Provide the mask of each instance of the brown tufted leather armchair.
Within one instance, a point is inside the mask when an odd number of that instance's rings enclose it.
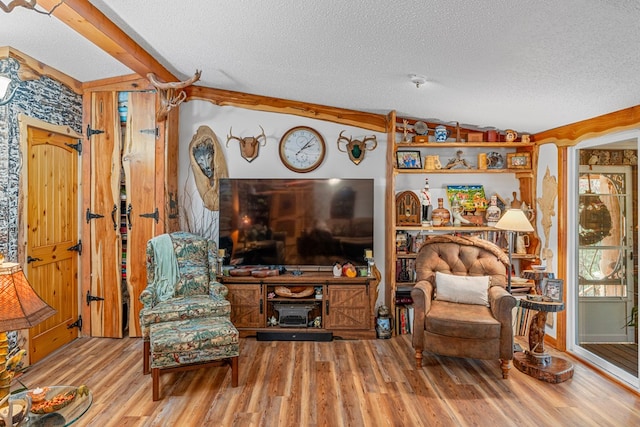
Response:
[[[415,314],[412,341],[415,353],[417,367],[421,367],[423,348],[432,353],[446,356],[481,359],[500,359],[503,378],[507,379],[513,356],[513,338],[512,311],[517,301],[506,290],[508,258],[499,247],[488,241],[477,238],[443,235],[429,238],[421,248],[417,256],[416,263],[417,282],[411,293],[414,303]],[[461,276],[490,276],[488,295],[489,305],[464,304],[438,300],[435,277],[437,272]]]

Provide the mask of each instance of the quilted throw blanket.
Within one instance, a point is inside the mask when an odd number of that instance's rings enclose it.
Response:
[[[170,298],[174,297],[175,286],[179,279],[179,269],[171,237],[167,234],[163,234],[151,239],[150,244],[153,250],[155,262],[154,280],[152,285],[156,292],[156,298],[158,302],[165,301]]]

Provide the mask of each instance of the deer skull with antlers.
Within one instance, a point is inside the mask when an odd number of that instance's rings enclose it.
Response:
[[[241,155],[243,158],[249,162],[251,162],[258,157],[259,151],[259,147],[266,145],[266,137],[264,131],[264,129],[260,126],[262,133],[256,137],[248,137],[240,138],[232,135],[232,128],[230,128],[230,133],[227,137],[227,141],[226,146],[228,147],[229,140],[236,140],[239,142]]]
[[[186,99],[186,93],[183,89],[191,85],[200,79],[201,74],[201,70],[196,70],[196,73],[190,78],[181,82],[172,82],[166,83],[158,80],[154,73],[148,73],[147,77],[150,83],[159,90],[160,100],[160,106],[156,114],[156,118],[158,122],[165,121],[170,110],[179,105]]]
[[[342,135],[344,131],[342,131],[339,136],[337,143],[339,151],[347,152],[351,161],[357,165],[364,159],[365,152],[374,150],[377,146],[377,140],[375,135],[368,137],[366,137],[362,140],[358,140],[345,137]],[[346,150],[341,149],[341,142],[346,143]],[[372,145],[367,143],[372,142]]]

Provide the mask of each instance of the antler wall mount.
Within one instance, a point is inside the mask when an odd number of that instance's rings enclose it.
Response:
[[[259,153],[259,146],[265,146],[267,139],[262,126],[260,126],[262,133],[255,137],[245,137],[241,138],[232,135],[232,128],[230,128],[230,132],[227,138],[226,146],[228,147],[229,140],[236,140],[239,142],[241,155],[243,158],[249,162],[251,162],[258,157]]]
[[[19,6],[28,9],[32,10],[38,13],[47,15],[51,15],[54,10],[64,2],[62,0],[49,11],[49,12],[36,9],[38,5],[36,0],[13,0],[6,4],[2,1],[0,1],[0,9],[9,14],[14,8]]]
[[[183,89],[191,85],[200,79],[201,74],[201,70],[196,70],[195,75],[185,81],[177,82],[170,82],[168,83],[159,81],[154,73],[148,73],[147,77],[150,83],[159,91],[160,99],[160,106],[156,114],[156,119],[158,122],[165,121],[170,110],[181,104],[186,98],[186,93]]]
[[[361,140],[354,139],[351,137],[348,138],[342,135],[344,131],[341,131],[337,143],[339,151],[347,152],[350,159],[353,163],[357,165],[364,159],[366,151],[373,151],[377,146],[377,140],[375,135],[365,137]],[[341,143],[344,143],[346,149],[342,150]]]

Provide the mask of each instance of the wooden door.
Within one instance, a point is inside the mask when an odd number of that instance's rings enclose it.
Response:
[[[632,166],[590,166],[580,166],[579,176],[578,233],[577,262],[578,328],[579,343],[635,343],[635,325],[630,322],[633,316],[635,282],[634,277],[633,240],[634,226],[638,222],[633,220]]]
[[[329,329],[347,329],[354,330],[369,329],[370,316],[369,295],[369,285],[327,285],[325,292],[325,299],[328,300],[328,305],[325,300],[326,318],[325,328]]]
[[[119,338],[123,336],[122,319],[122,293],[121,289],[122,275],[121,267],[122,257],[119,223],[120,219],[121,147],[121,128],[117,108],[117,92],[96,92],[92,94],[91,115],[91,128],[102,133],[95,133],[90,136],[91,152],[91,199],[83,219],[90,222],[90,235],[91,277],[90,295],[104,299],[91,302],[90,336]]]
[[[78,336],[78,327],[67,327],[77,321],[78,315],[78,252],[72,249],[78,242],[78,170],[79,156],[77,151],[70,146],[78,143],[76,138],[29,126],[27,132],[26,176],[27,180],[25,199],[27,208],[26,240],[25,245],[27,260],[27,277],[35,290],[57,313],[38,325],[30,329],[30,342],[29,346],[30,362],[34,363]]]
[[[225,284],[229,291],[227,297],[231,306],[231,322],[238,328],[262,328],[266,326],[266,322],[264,318],[264,304],[262,294],[263,286],[250,284]]]
[[[103,299],[91,303],[91,335],[103,337],[123,337],[124,314],[128,317],[129,336],[141,336],[138,318],[141,307],[138,297],[146,285],[146,243],[155,233],[160,214],[155,202],[156,192],[156,178],[155,160],[157,140],[155,125],[155,94],[151,92],[127,92],[127,121],[121,124],[118,112],[118,92],[94,92],[92,97],[91,128],[102,132],[91,135],[91,200],[89,212],[91,219],[91,295]],[[126,292],[128,313],[123,314],[124,296]],[[121,229],[121,218],[125,219]],[[161,170],[161,182],[164,174]]]
[[[126,185],[127,214],[128,218],[126,248],[126,277],[129,300],[129,336],[136,337],[141,336],[139,321],[139,313],[142,306],[139,300],[139,295],[146,286],[146,244],[155,234],[157,225],[160,220],[160,210],[156,203],[156,163],[155,159],[156,145],[160,141],[156,138],[155,119],[155,94],[150,92],[129,92],[128,97],[128,115],[122,160]],[[159,181],[163,183],[164,171],[158,171]]]

